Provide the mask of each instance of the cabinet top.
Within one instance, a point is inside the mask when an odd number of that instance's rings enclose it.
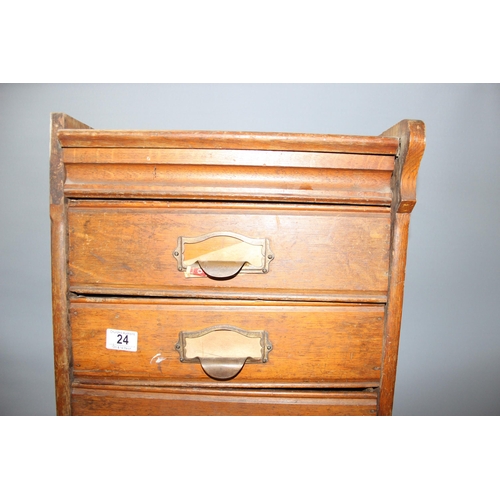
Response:
[[[57,137],[62,147],[81,148],[175,148],[200,149],[231,149],[318,152],[372,154],[396,156],[399,146],[399,137],[338,135],[320,134],[252,132],[194,131],[158,131],[136,130],[107,130],[63,128],[58,130]]]
[[[252,201],[280,201],[393,206],[397,212],[410,213],[416,201],[416,180],[425,145],[425,124],[418,120],[403,120],[377,136],[258,132],[208,131],[96,130],[64,113],[51,113],[51,198],[53,204],[60,203],[64,196],[88,197],[98,195],[104,198],[125,197],[134,198],[205,199]],[[107,169],[84,169],[71,167],[78,164],[109,165]],[[191,166],[197,171],[194,177],[185,169],[175,167],[176,165]],[[275,167],[288,167],[289,175],[283,177]],[[200,165],[219,165],[219,169],[199,169]],[[193,178],[199,183],[193,187]]]

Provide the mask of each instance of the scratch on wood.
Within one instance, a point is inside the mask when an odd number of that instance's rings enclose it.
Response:
[[[150,363],[151,365],[155,359],[155,361],[158,365],[159,364],[167,358],[163,357],[162,357],[161,353],[159,353],[157,354],[151,358]]]
[[[98,255],[91,251],[90,254],[97,259],[102,263],[105,263],[106,261],[107,260],[102,257]]]

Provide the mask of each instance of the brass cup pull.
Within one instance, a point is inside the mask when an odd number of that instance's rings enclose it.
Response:
[[[218,325],[201,330],[189,332],[183,331],[179,333],[179,339],[175,347],[179,353],[181,362],[188,363],[200,363],[205,373],[210,377],[217,380],[229,380],[238,375],[246,363],[266,363],[268,359],[268,354],[273,348],[269,341],[267,332],[262,330],[256,331],[249,331],[227,325]]]
[[[230,232],[217,232],[195,237],[178,237],[177,246],[172,254],[177,261],[177,267],[179,271],[186,272],[188,268],[193,269],[199,268],[209,277],[213,279],[229,279],[239,274],[260,273],[268,273],[269,265],[274,258],[270,248],[270,244],[268,238],[251,238]]]
[[[227,380],[235,377],[242,370],[247,358],[199,358],[199,361],[205,373],[210,377],[216,380]]]
[[[246,261],[242,262],[222,261],[202,261],[198,260],[197,262],[199,266],[203,271],[206,275],[214,279],[227,279],[233,277],[240,272],[243,267],[246,263]]]

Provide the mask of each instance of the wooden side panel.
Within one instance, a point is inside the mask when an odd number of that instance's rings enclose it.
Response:
[[[409,226],[411,213],[416,203],[416,184],[418,171],[425,147],[425,126],[423,122],[412,120],[403,120],[381,135],[400,137],[400,149],[396,163],[392,181],[393,199],[391,210],[391,242],[388,299],[386,306],[385,328],[379,410],[379,415],[391,415],[393,404],[402,314]]]
[[[88,126],[62,113],[52,113],[51,118],[50,161],[50,200],[52,276],[53,322],[54,357],[56,400],[56,410],[58,415],[66,415],[70,413],[71,352],[70,354],[71,336],[68,321],[68,292],[67,267],[67,208],[63,190],[65,175],[65,170],[62,158],[62,150],[57,138],[57,131],[64,127],[79,128],[88,128]]]
[[[327,393],[252,391],[186,391],[169,389],[155,392],[144,390],[115,390],[94,388],[74,387],[72,397],[74,415],[97,415],[103,416],[112,415],[151,416],[305,416],[372,416],[376,414],[376,393]]]
[[[391,415],[393,404],[401,324],[404,290],[407,247],[410,214],[404,213],[395,215],[391,256],[391,265],[388,301],[386,307],[386,321],[384,338],[382,372],[379,411],[381,415]]]
[[[403,120],[382,134],[382,136],[394,136],[399,137],[400,143],[400,147],[393,176],[393,205],[396,212],[403,213],[411,213],[416,203],[416,189],[417,175],[424,152],[426,143],[425,132],[425,125],[422,121],[416,120]]]
[[[72,290],[81,293],[117,293],[158,295],[256,297],[275,297],[285,299],[326,300],[341,296],[352,296],[357,300],[386,301],[390,221],[388,209],[373,209],[368,210],[294,206],[261,205],[257,207],[219,204],[146,203],[92,202],[72,203],[69,213],[70,236],[70,284]],[[178,236],[193,237],[226,230],[251,238],[268,238],[274,257],[267,274],[236,275],[233,279],[218,281],[207,278],[187,278],[177,268],[177,262],[172,254],[177,245]]]
[[[301,304],[223,301],[182,300],[112,299],[81,299],[73,300],[71,307],[71,325],[73,333],[73,352],[75,377],[121,377],[169,381],[176,380],[192,386],[214,382],[204,372],[199,363],[181,363],[175,347],[181,331],[196,331],[219,325],[229,325],[246,330],[266,330],[273,347],[267,363],[246,364],[238,375],[228,383],[236,385],[250,383],[288,384],[292,386],[308,381],[311,385],[328,382],[332,386],[350,384],[365,387],[368,382],[373,387],[378,386],[382,347],[384,306]],[[138,342],[137,353],[106,349],[106,332],[107,328],[137,332]]]

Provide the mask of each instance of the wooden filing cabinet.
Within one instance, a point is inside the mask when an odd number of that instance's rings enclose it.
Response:
[[[57,413],[61,415],[391,415],[392,409],[401,318],[409,219],[415,202],[416,177],[425,146],[424,123],[406,119],[377,137],[273,133],[95,130],[62,113],[53,113],[51,119],[51,202],[54,341]]]

